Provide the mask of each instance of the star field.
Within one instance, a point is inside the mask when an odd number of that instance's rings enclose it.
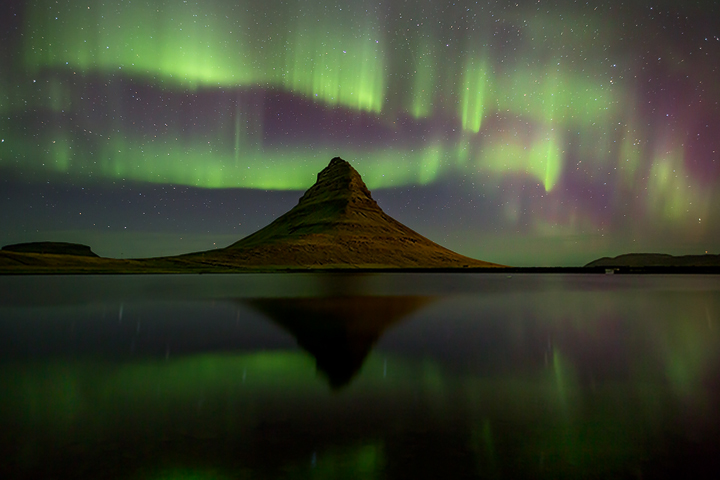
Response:
[[[91,245],[98,254],[110,256],[164,255],[225,246],[288,211],[334,155],[352,162],[385,212],[433,240],[468,256],[514,265],[579,265],[601,256],[642,251],[682,254],[719,253],[720,213],[717,190],[720,179],[720,5],[716,2],[527,1],[509,2],[364,1],[344,2],[304,1],[42,1],[6,2],[0,13],[0,244],[38,240],[74,241]]]

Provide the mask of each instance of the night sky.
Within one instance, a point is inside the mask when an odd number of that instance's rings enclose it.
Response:
[[[148,1],[42,0],[0,3],[0,244],[47,240],[85,243],[100,255],[125,258],[176,254],[226,246],[258,229],[291,208],[333,156],[341,156],[358,170],[385,212],[443,246],[482,260],[521,266],[580,265],[602,256],[634,252],[685,254],[720,253],[720,2],[714,1],[387,1]]]

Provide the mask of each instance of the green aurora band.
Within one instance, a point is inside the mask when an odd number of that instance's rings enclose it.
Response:
[[[383,54],[379,41],[372,36],[373,25],[358,25],[353,19],[364,10],[360,7],[350,7],[332,14],[322,5],[306,5],[304,9],[278,6],[272,16],[266,14],[269,7],[266,2],[243,2],[239,5],[217,1],[191,5],[181,0],[145,3],[87,1],[65,2],[61,7],[52,1],[41,1],[29,7],[27,28],[32,37],[25,47],[25,65],[32,70],[53,67],[76,69],[84,73],[119,71],[126,75],[155,80],[162,85],[195,89],[204,86],[236,87],[262,85],[287,89],[325,102],[363,111],[380,112],[384,95],[383,72]]]
[[[601,13],[540,12],[522,7],[506,12],[502,32],[482,7],[443,12],[454,21],[432,22],[435,6],[416,0],[379,22],[378,5],[360,1],[341,8],[330,2],[299,3],[206,1],[195,5],[178,0],[158,2],[40,1],[26,5],[21,56],[13,60],[25,73],[25,81],[15,88],[7,74],[2,76],[0,166],[17,169],[30,178],[44,179],[48,174],[180,184],[208,188],[305,189],[330,157],[340,154],[357,165],[370,188],[427,185],[450,175],[462,175],[470,184],[493,185],[518,174],[537,183],[547,193],[553,193],[567,170],[593,183],[604,175],[619,178],[616,205],[627,205],[633,195],[652,218],[680,223],[694,229],[712,206],[712,190],[688,183],[683,134],[673,130],[658,132],[644,126],[637,112],[636,83],[624,73],[637,67],[617,38],[628,32],[623,27],[604,20]],[[335,145],[264,143],[265,126],[252,110],[239,103],[224,116],[206,119],[207,133],[188,136],[178,124],[148,135],[119,122],[107,130],[81,118],[88,107],[113,117],[121,105],[113,105],[112,84],[119,80],[152,85],[153,92],[198,97],[219,89],[260,89],[295,96],[317,106],[367,118],[392,130],[409,123],[421,124],[447,118],[456,127],[430,128],[421,140],[379,143],[355,140]],[[29,109],[54,112],[31,137],[17,130],[14,117]],[[104,105],[89,105],[85,96],[68,81],[106,84],[108,100]],[[666,141],[661,147],[651,140],[662,134]],[[688,67],[678,58],[677,71]]]
[[[389,38],[367,19],[363,1],[344,9],[318,4],[273,9],[248,1],[239,6],[216,1],[194,6],[178,0],[153,4],[86,1],[58,4],[46,0],[28,6],[23,63],[28,72],[40,73],[48,69],[64,69],[84,75],[99,73],[149,81],[162,89],[197,89],[211,87],[258,87],[281,89],[326,104],[391,119],[400,114],[424,119],[439,111],[456,108],[463,128],[470,134],[479,133],[485,117],[504,110],[547,125],[606,123],[617,108],[618,100],[608,86],[578,75],[566,66],[547,68],[535,63],[514,71],[499,71],[483,39],[468,39],[459,56],[465,60],[459,63],[436,47],[442,34],[420,25],[420,31],[410,30],[412,20],[399,20],[397,38]],[[137,148],[138,140],[128,138],[129,145],[109,145],[96,175],[210,187],[241,187],[282,189],[307,187],[317,166],[305,162],[306,155],[293,152],[261,151],[262,156],[278,161],[269,176],[228,172],[236,156],[253,170],[263,161],[239,151],[243,145],[235,145],[235,152],[202,152],[197,148]],[[541,181],[547,190],[554,188],[563,159],[542,140],[531,140],[531,154],[512,157],[507,163],[495,155],[473,159],[478,170],[494,172],[525,172]],[[390,172],[390,178],[369,183],[375,187],[430,182],[444,169],[452,169],[462,162],[453,156],[454,145],[442,145],[441,160],[429,173],[426,159],[435,156],[436,145],[416,156],[401,150],[393,153],[405,159],[408,167]],[[63,172],[73,168],[66,139],[45,153],[46,166]],[[47,87],[48,106],[55,110],[71,107],[73,100],[56,83]],[[408,58],[388,64],[392,48],[403,47]],[[381,151],[349,152],[348,157],[390,156]],[[488,19],[477,17],[472,26],[476,30],[487,29]],[[304,166],[288,180],[287,163]],[[19,149],[36,158],[40,153],[19,145]],[[387,99],[397,94],[410,97],[395,103]],[[390,85],[390,78],[403,78],[399,84]],[[525,146],[509,145],[515,153]],[[493,152],[502,151],[500,145],[493,145]],[[264,12],[270,10],[277,13],[271,17]],[[132,148],[132,155],[121,155]]]

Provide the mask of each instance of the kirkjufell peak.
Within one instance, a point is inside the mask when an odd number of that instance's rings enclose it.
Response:
[[[438,245],[385,214],[375,201],[358,172],[346,160],[336,157],[318,174],[316,183],[304,193],[296,206],[264,228],[223,249],[205,253],[205,261],[258,266],[277,266],[318,268],[387,268],[492,267],[497,265],[465,257]]]
[[[343,200],[355,206],[364,205],[370,208],[379,208],[367,188],[358,172],[346,161],[339,157],[334,157],[327,167],[318,173],[316,183],[299,199],[299,204],[310,205],[319,202]]]

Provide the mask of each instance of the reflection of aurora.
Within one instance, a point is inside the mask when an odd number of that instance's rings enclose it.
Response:
[[[451,374],[433,361],[411,362],[391,355],[371,354],[362,375],[345,395],[364,399],[359,403],[330,398],[324,380],[317,378],[313,363],[305,354],[280,352],[239,355],[201,355],[177,360],[144,362],[122,366],[71,362],[25,368],[21,375],[6,366],[0,373],[5,386],[3,413],[23,420],[15,424],[27,430],[6,429],[3,434],[13,436],[13,448],[40,453],[47,462],[57,445],[78,445],[92,453],[69,459],[87,464],[90,470],[114,461],[111,452],[124,451],[123,473],[169,469],[213,472],[231,477],[245,471],[279,468],[302,473],[312,469],[310,457],[321,471],[376,475],[392,461],[383,447],[388,425],[413,431],[419,424],[432,425],[433,441],[461,427],[452,412],[465,411],[460,438],[452,438],[453,444],[464,445],[482,473],[492,473],[489,469],[527,473],[521,465],[534,465],[543,451],[546,456],[545,471],[606,471],[626,468],[625,461],[643,454],[653,441],[647,434],[662,425],[676,400],[658,379],[637,385],[605,383],[591,389],[575,382],[570,365],[556,353],[550,371],[531,376],[486,378]],[[168,442],[184,453],[149,459],[143,451],[161,451]],[[527,438],[517,445],[516,431],[525,432]],[[337,425],[347,425],[346,433],[336,435]],[[511,455],[520,448],[524,462]],[[454,467],[461,473],[467,466],[461,462]],[[92,444],[102,452],[94,459]],[[261,453],[261,449],[272,449],[273,454]],[[28,469],[35,461],[26,457]],[[263,457],[274,459],[270,466]],[[208,448],[216,452],[208,457]]]
[[[669,287],[667,280],[647,281],[636,287],[589,278],[559,279],[485,279],[474,295],[447,297],[423,307],[380,339],[356,378],[341,392],[331,391],[309,354],[280,347],[264,334],[255,334],[270,351],[246,350],[223,353],[197,351],[216,335],[206,330],[235,324],[234,309],[219,300],[213,307],[191,309],[185,303],[163,309],[126,305],[123,321],[134,335],[134,318],[144,318],[142,330],[160,343],[156,358],[140,357],[119,363],[95,358],[108,347],[96,342],[79,358],[79,338],[62,323],[76,317],[76,332],[86,331],[107,308],[79,306],[86,316],[68,315],[51,337],[66,344],[67,356],[53,352],[52,361],[7,359],[0,364],[2,443],[13,459],[22,459],[4,468],[31,469],[40,460],[59,469],[85,464],[90,475],[123,457],[118,475],[165,478],[191,474],[200,478],[282,472],[303,476],[403,476],[410,469],[438,468],[446,473],[521,476],[597,473],[651,472],[658,451],[663,455],[662,468],[677,460],[686,468],[683,447],[667,452],[665,431],[702,442],[720,429],[716,406],[720,334],[714,326],[719,306],[714,282],[687,281],[688,291]],[[349,289],[378,287],[371,278],[349,286],[341,277],[310,277],[337,285],[337,296]],[[163,355],[166,338],[183,339],[188,355]],[[319,311],[352,304],[342,297],[317,298]],[[285,319],[294,304],[306,308],[311,299],[276,299]],[[235,330],[237,338],[250,337],[259,329]],[[179,313],[190,313],[200,331],[192,335],[192,322]],[[120,332],[113,309],[107,323]],[[289,278],[289,282],[308,283],[308,279]],[[706,453],[718,445],[703,443]],[[163,318],[154,325],[151,313]],[[52,457],[61,450],[66,459]]]

